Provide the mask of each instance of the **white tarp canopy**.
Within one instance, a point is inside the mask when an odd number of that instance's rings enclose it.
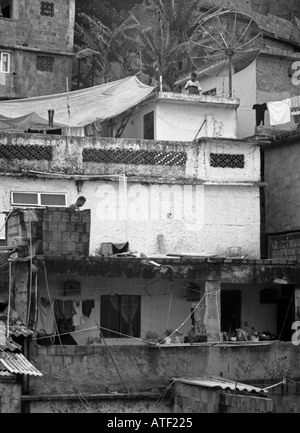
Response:
[[[43,118],[48,121],[48,110],[54,110],[54,123],[58,123],[73,128],[80,128],[98,121],[103,121],[115,117],[136,105],[150,94],[155,88],[141,83],[136,76],[131,76],[120,80],[100,85],[85,89],[59,94],[36,97],[16,100],[0,101],[0,115],[10,118],[14,118],[27,115],[34,112]],[[68,104],[70,108],[70,120],[69,122]]]

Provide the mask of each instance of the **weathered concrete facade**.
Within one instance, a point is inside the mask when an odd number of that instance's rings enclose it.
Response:
[[[132,250],[147,254],[185,252],[205,253],[226,255],[229,247],[239,245],[250,258],[260,258],[259,226],[260,222],[259,197],[260,177],[260,151],[255,142],[214,139],[202,139],[196,143],[119,139],[86,139],[54,136],[50,137],[18,134],[1,134],[2,151],[0,162],[2,201],[2,211],[9,210],[12,191],[58,192],[66,194],[68,205],[75,202],[78,195],[84,195],[91,210],[91,232],[90,253],[94,255],[102,242],[122,243],[128,241]],[[165,240],[165,251],[161,250],[158,240],[158,235],[163,235]]]
[[[37,0],[13,0],[10,17],[0,17],[0,36],[1,40],[0,53],[8,53],[10,57],[10,69],[5,73],[0,71],[0,82],[1,98],[20,98],[59,93],[66,91],[66,76],[71,83],[75,11],[75,0],[64,0],[60,2],[45,2]]]

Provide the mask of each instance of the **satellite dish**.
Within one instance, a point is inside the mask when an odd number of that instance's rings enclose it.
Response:
[[[196,68],[208,75],[215,76],[229,76],[229,97],[232,97],[232,78],[233,74],[242,70],[252,63],[258,55],[262,47],[263,39],[262,32],[256,21],[250,16],[244,13],[228,10],[223,10],[203,18],[192,35],[189,45],[190,57]]]

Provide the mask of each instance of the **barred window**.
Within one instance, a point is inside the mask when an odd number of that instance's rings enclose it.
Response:
[[[40,15],[45,16],[55,17],[54,16],[54,3],[52,2],[48,2],[42,1],[41,4],[40,11]]]
[[[2,145],[1,143],[0,150],[0,158],[7,159],[30,160],[46,160],[51,161],[53,157],[53,151],[52,147],[46,146],[38,146],[30,145],[32,146],[12,145]]]
[[[55,57],[47,56],[37,56],[36,63],[36,69],[40,71],[47,72],[53,72],[54,58]]]
[[[142,150],[138,151],[124,150],[113,150],[91,149],[83,149],[83,162],[85,162],[115,164],[147,165],[176,166],[186,166],[187,156],[185,152],[164,152],[146,151]]]
[[[217,154],[211,153],[210,156],[210,165],[211,167],[220,168],[237,168],[241,169],[245,168],[245,156],[242,154]]]

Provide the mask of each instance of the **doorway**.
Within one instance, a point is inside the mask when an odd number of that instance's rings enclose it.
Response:
[[[293,331],[292,330],[292,325],[295,320],[295,305],[294,286],[282,286],[281,291],[281,296],[277,302],[277,330],[278,338],[282,341],[287,341],[285,342],[291,341]]]
[[[236,329],[241,327],[241,291],[237,290],[221,290],[221,331],[229,333],[235,331]]]

